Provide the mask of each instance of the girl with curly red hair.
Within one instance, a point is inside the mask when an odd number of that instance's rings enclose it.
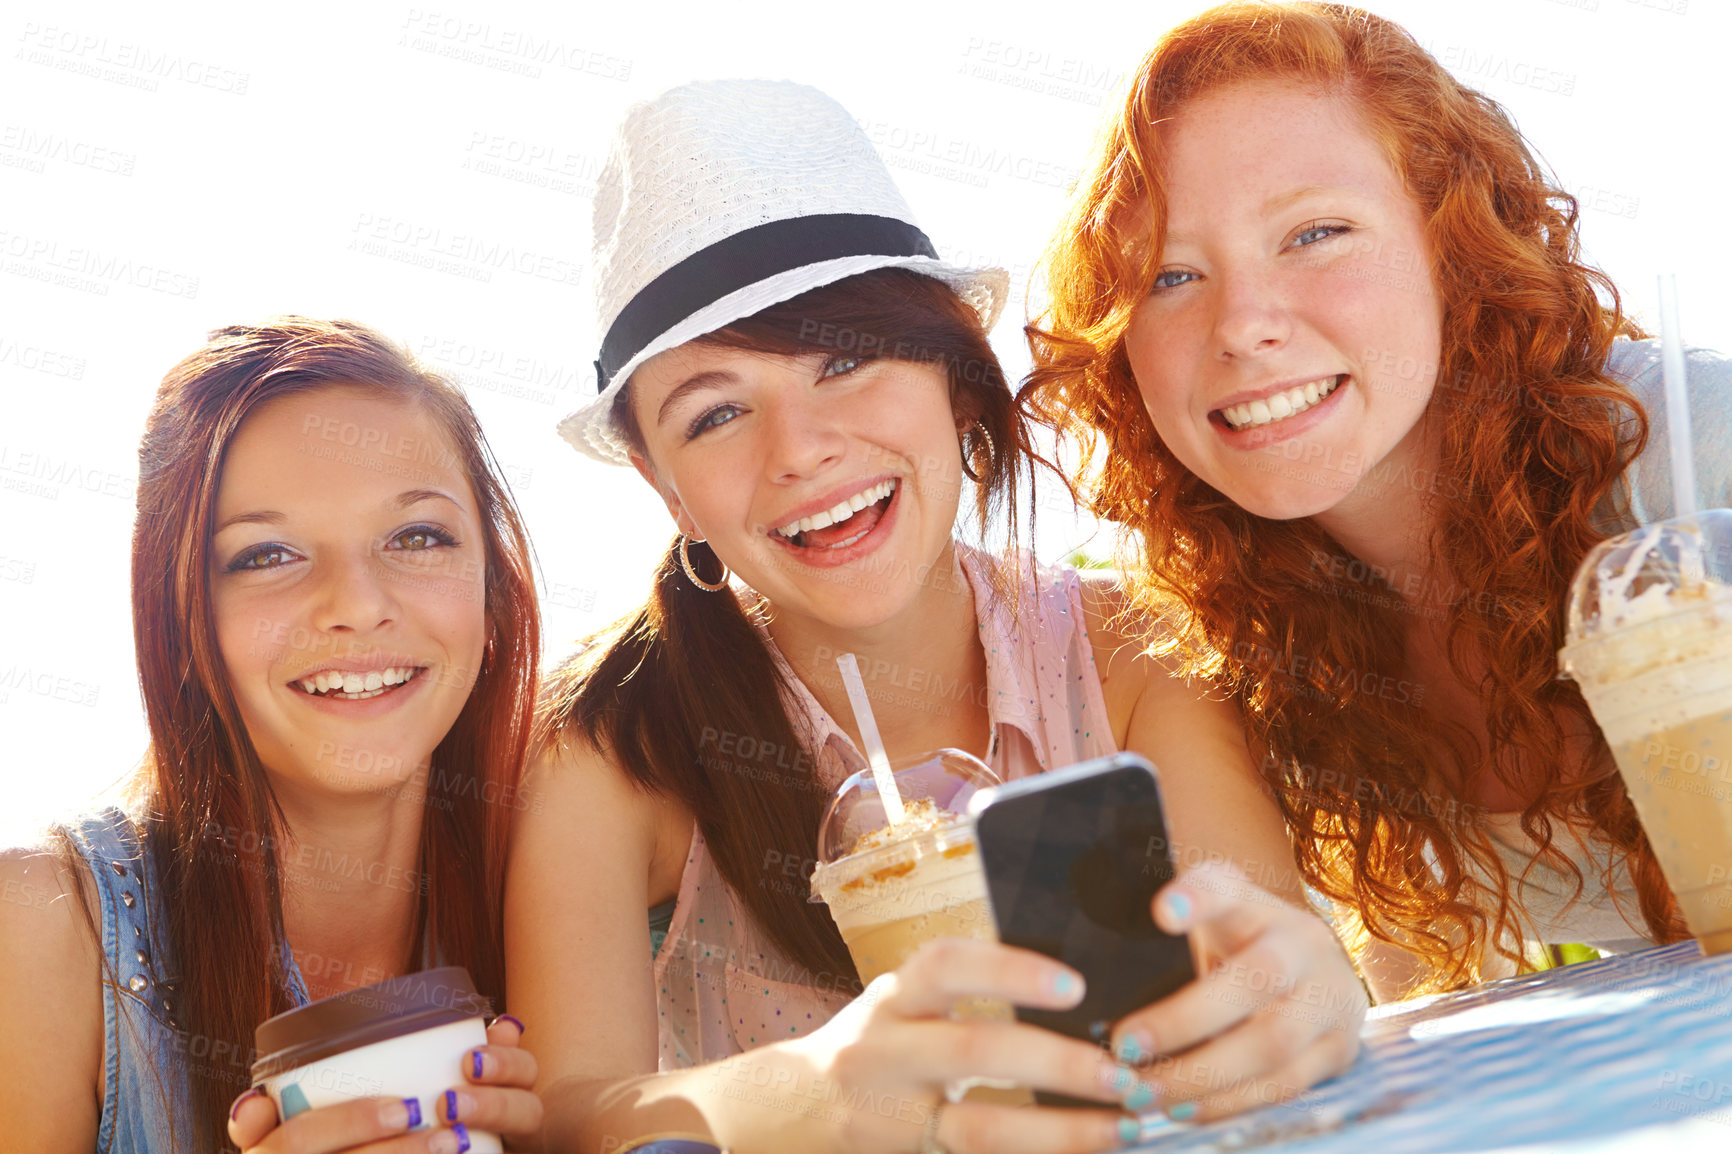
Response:
[[[1037,366],[1020,400],[1079,449],[1078,486],[1095,513],[1127,526],[1139,601],[1172,623],[1162,642],[1193,672],[1219,678],[1237,704],[1284,812],[1305,879],[1334,903],[1376,993],[1448,988],[1533,964],[1534,943],[1587,942],[1613,949],[1685,936],[1680,918],[1604,742],[1576,687],[1557,678],[1565,586],[1589,547],[1611,534],[1671,512],[1664,445],[1646,430],[1660,416],[1658,354],[1620,309],[1614,285],[1579,259],[1575,202],[1546,174],[1502,108],[1458,82],[1401,28],[1361,10],[1307,3],[1225,5],[1168,32],[1137,71],[1045,263],[1051,300],[1030,333]],[[1727,453],[1699,415],[1698,461],[1708,504],[1726,504]],[[1689,372],[1701,398],[1729,373],[1724,359],[1693,352]]]

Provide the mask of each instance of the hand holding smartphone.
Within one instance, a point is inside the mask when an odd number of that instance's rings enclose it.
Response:
[[[1196,977],[1190,938],[1162,931],[1152,920],[1152,899],[1175,875],[1154,767],[1138,755],[1121,753],[982,791],[972,805],[988,893],[1001,942],[1050,955],[1085,975],[1086,995],[1076,1007],[1062,1011],[1017,1008],[1018,1019],[1104,1046],[1117,1019],[1174,992]]]

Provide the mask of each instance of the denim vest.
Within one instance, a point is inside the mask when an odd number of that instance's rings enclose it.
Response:
[[[135,824],[116,808],[85,816],[64,830],[90,869],[98,901],[96,917],[105,970],[102,976],[104,1057],[102,1106],[95,1154],[193,1154],[187,1071],[193,1065],[215,1066],[223,1075],[232,1077],[236,1096],[249,1087],[250,1053],[230,1054],[225,1044],[186,1038],[179,1030],[176,1015],[176,970],[167,952],[167,931],[151,859],[145,854]],[[285,943],[284,960],[294,1005],[304,1005],[308,999],[302,978]]]

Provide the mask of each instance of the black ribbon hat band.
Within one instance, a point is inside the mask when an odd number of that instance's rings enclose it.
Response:
[[[938,258],[929,237],[912,224],[895,218],[861,214],[817,214],[769,222],[732,235],[702,249],[657,276],[634,296],[607,330],[596,364],[598,391],[605,391],[619,370],[660,335],[703,308],[739,290],[785,272],[829,260],[864,255]]]

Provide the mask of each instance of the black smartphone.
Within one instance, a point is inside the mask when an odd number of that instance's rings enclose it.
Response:
[[[991,907],[1001,941],[1051,956],[1082,973],[1087,984],[1084,999],[1071,1010],[1016,1009],[1019,1020],[1104,1046],[1117,1019],[1176,991],[1196,977],[1189,936],[1168,934],[1153,923],[1151,899],[1175,875],[1154,766],[1137,755],[1120,753],[981,791],[972,805]],[[1100,1107],[1096,1103],[1037,1093],[1039,1102]]]

